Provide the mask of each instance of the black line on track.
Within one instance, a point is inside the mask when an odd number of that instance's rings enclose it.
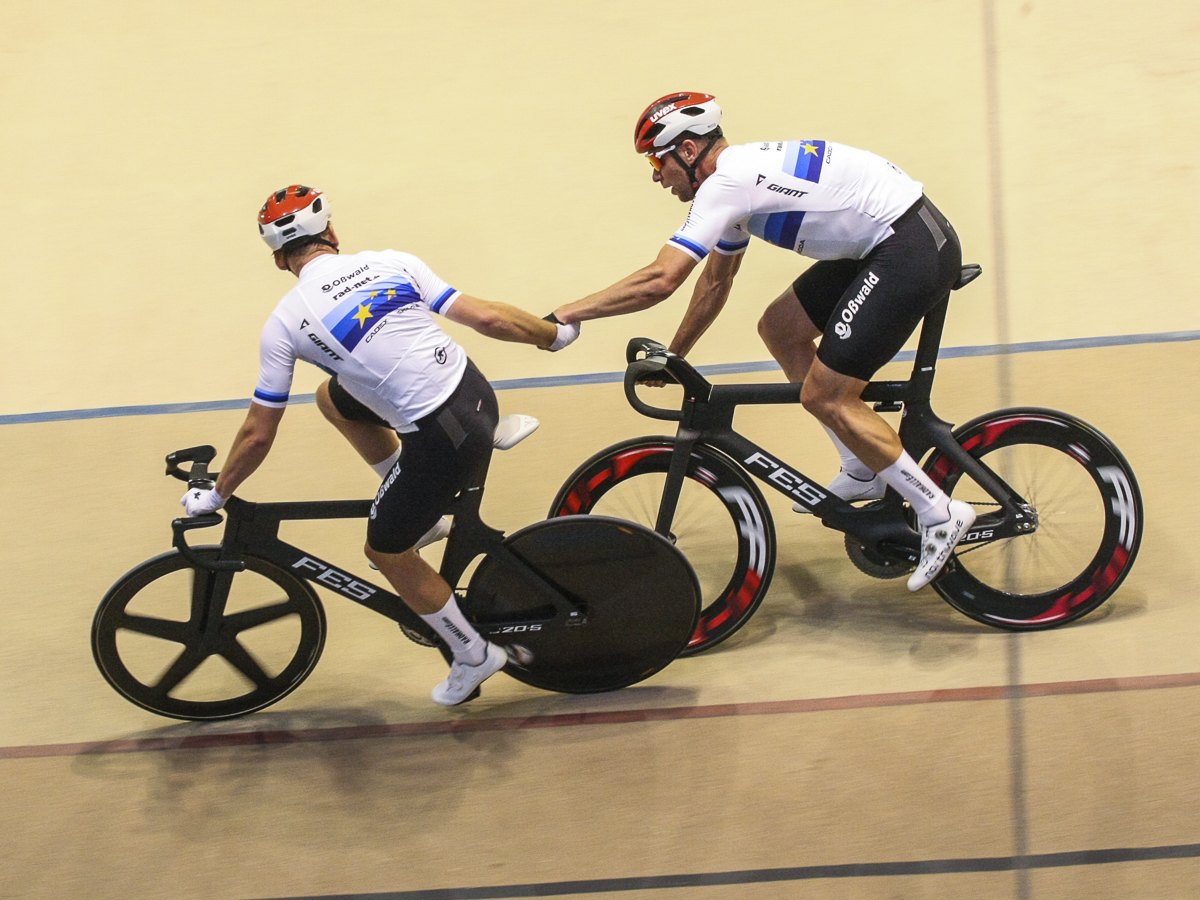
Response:
[[[405,891],[274,898],[270,900],[492,900],[498,898],[548,897],[693,887],[711,887],[825,879],[964,874],[1100,865],[1200,857],[1200,843],[1137,848],[1117,848],[1015,856],[826,865],[670,875]]]

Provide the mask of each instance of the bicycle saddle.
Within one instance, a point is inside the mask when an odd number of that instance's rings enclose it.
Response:
[[[959,278],[952,287],[951,290],[959,290],[981,275],[982,271],[981,265],[977,264],[967,264],[962,267]]]
[[[535,417],[519,414],[512,414],[501,418],[494,432],[493,443],[494,448],[502,450],[510,449],[533,432],[539,427],[540,423]]]

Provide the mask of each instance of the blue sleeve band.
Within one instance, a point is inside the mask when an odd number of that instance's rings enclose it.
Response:
[[[718,242],[717,249],[724,251],[736,251],[746,248],[751,240],[747,238],[746,240],[738,242],[728,242],[723,240]]]
[[[289,397],[288,393],[279,394],[267,392],[256,388],[253,395],[256,398],[270,402],[277,402],[281,403],[287,401]]]
[[[447,289],[435,300],[429,305],[433,312],[439,312],[441,307],[449,297],[456,293],[456,289],[452,287],[447,287]]]
[[[709,251],[700,245],[678,235],[673,235],[668,242],[673,242],[691,251],[702,259],[706,256]]]

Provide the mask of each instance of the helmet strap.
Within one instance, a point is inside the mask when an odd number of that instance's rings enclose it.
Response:
[[[709,139],[705,146],[697,156],[695,162],[691,165],[686,164],[676,150],[672,150],[671,154],[687,175],[691,186],[693,190],[699,188],[699,182],[696,176],[696,170],[709,152],[716,140]]]

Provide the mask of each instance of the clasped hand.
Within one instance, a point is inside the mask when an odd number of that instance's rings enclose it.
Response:
[[[545,348],[551,352],[557,352],[574,342],[579,336],[581,328],[581,323],[564,324],[552,313],[542,318],[546,321],[550,322],[557,327],[557,337],[549,347]]]
[[[181,499],[180,503],[184,506],[188,518],[215,512],[224,506],[225,500],[214,488],[190,488]]]

